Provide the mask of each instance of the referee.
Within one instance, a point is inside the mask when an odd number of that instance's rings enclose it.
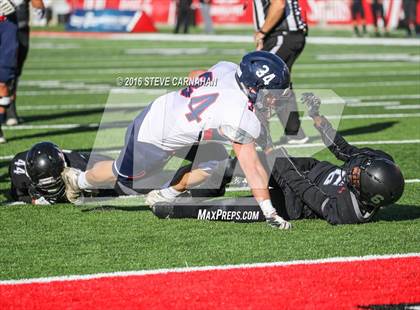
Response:
[[[257,50],[264,50],[276,54],[285,61],[291,73],[294,63],[304,49],[308,30],[307,25],[303,18],[299,2],[299,0],[254,0],[254,20],[256,31],[254,35]],[[275,110],[284,129],[285,136],[280,141],[281,143],[298,144],[306,143],[308,140],[301,126],[295,96],[293,92],[288,103]]]

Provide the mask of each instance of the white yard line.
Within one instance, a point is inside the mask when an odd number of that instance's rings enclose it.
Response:
[[[199,272],[221,270],[234,270],[243,269],[264,268],[288,266],[299,265],[314,265],[319,264],[342,263],[367,261],[406,258],[420,258],[420,253],[405,253],[403,254],[373,255],[344,257],[335,257],[319,259],[303,260],[295,260],[279,262],[257,263],[246,264],[193,267],[189,267],[161,269],[134,271],[128,271],[92,274],[84,275],[71,275],[50,277],[10,280],[4,280],[0,281],[0,285],[16,285],[42,283],[73,281],[82,281],[94,279],[137,276],[156,275],[165,275],[169,273],[176,273]]]
[[[390,140],[368,141],[348,141],[352,144],[357,145],[396,145],[403,144],[401,145],[410,144],[420,144],[420,139],[412,139],[408,140]],[[302,148],[321,147],[326,146],[322,143],[305,143],[307,144],[297,145],[287,145],[286,147],[291,149]],[[7,155],[3,156],[0,156],[0,160],[8,160],[12,159],[15,155]],[[118,152],[120,151],[116,150],[115,151],[103,152],[106,153],[120,153]],[[47,127],[44,129],[49,129],[52,127]],[[69,128],[73,128],[75,127],[71,127]],[[47,126],[49,125],[44,125]],[[69,127],[64,127],[67,128]]]
[[[248,187],[227,187],[226,190],[226,192],[249,192],[252,190]],[[411,184],[420,183],[420,179],[408,179],[404,181],[407,184]]]
[[[316,59],[322,61],[338,61],[336,60],[345,61],[392,61],[413,62],[420,62],[420,55],[413,55],[406,53],[388,53],[384,54],[374,53],[353,53],[351,54],[324,54],[316,55]]]
[[[3,126],[3,130],[8,130],[12,131],[17,130],[22,130],[45,129],[59,129],[82,128],[87,127],[92,128],[99,127],[100,123],[92,123],[88,124],[54,124],[32,125]],[[420,113],[403,113],[399,114],[389,113],[387,114],[367,114],[345,115],[329,115],[328,119],[334,120],[339,119],[344,119],[348,120],[357,119],[363,119],[398,118],[405,118],[420,117]],[[305,116],[300,119],[305,120],[312,120],[309,116]],[[274,118],[269,121],[276,121]]]
[[[23,90],[19,91],[19,96],[41,96],[54,95],[95,94],[106,94],[110,92],[131,93],[145,94],[149,90],[153,90],[162,92],[171,88],[153,89],[129,88],[120,88],[110,85],[93,85],[85,84],[78,87],[65,87],[68,89],[38,90]],[[407,86],[418,86],[420,82],[412,80],[414,81],[396,81],[374,82],[359,82],[351,83],[353,82],[339,83],[319,83],[309,84],[311,83],[297,85],[296,89],[306,89],[310,90],[321,89],[354,88],[386,87]]]
[[[379,101],[375,102],[352,102],[345,104],[349,107],[381,107],[396,106],[400,105],[400,101]]]
[[[420,109],[420,104],[411,104],[413,105],[408,105],[392,106],[386,106],[385,109],[388,110],[397,110],[414,109]]]

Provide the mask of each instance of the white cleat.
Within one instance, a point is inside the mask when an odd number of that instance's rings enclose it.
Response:
[[[9,126],[14,126],[18,125],[19,122],[18,121],[16,118],[9,118],[8,120],[7,118],[6,125]]]
[[[4,144],[8,142],[7,141],[4,136],[0,135],[0,144]]]
[[[147,194],[145,201],[148,206],[151,207],[156,204],[159,203],[163,202],[170,203],[175,201],[177,197],[171,198],[167,198],[163,196],[160,190],[153,190]]]
[[[79,188],[78,183],[78,178],[81,172],[80,170],[74,168],[70,168],[68,167],[63,170],[62,174],[61,174],[66,187],[66,191],[65,191],[67,199],[72,203],[76,205],[79,201],[79,199],[82,195],[82,190]]]

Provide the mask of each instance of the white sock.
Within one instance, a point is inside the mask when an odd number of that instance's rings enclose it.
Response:
[[[160,190],[160,194],[161,193],[163,197],[170,199],[174,198],[178,196],[184,192],[182,192],[178,191],[172,187],[171,186]]]
[[[260,202],[259,203],[260,207],[263,212],[264,216],[267,218],[271,217],[272,216],[277,214],[277,213],[275,209],[272,204],[271,200],[268,199]]]
[[[83,190],[86,189],[91,189],[94,187],[87,181],[86,176],[86,172],[81,172],[83,173],[80,173],[77,181],[79,188]]]

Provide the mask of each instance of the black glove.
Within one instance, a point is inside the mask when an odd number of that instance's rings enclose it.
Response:
[[[311,118],[313,118],[317,116],[319,116],[319,110],[321,103],[321,99],[317,96],[312,93],[303,93],[301,99],[304,104],[306,104],[306,105],[308,109],[308,113]]]

